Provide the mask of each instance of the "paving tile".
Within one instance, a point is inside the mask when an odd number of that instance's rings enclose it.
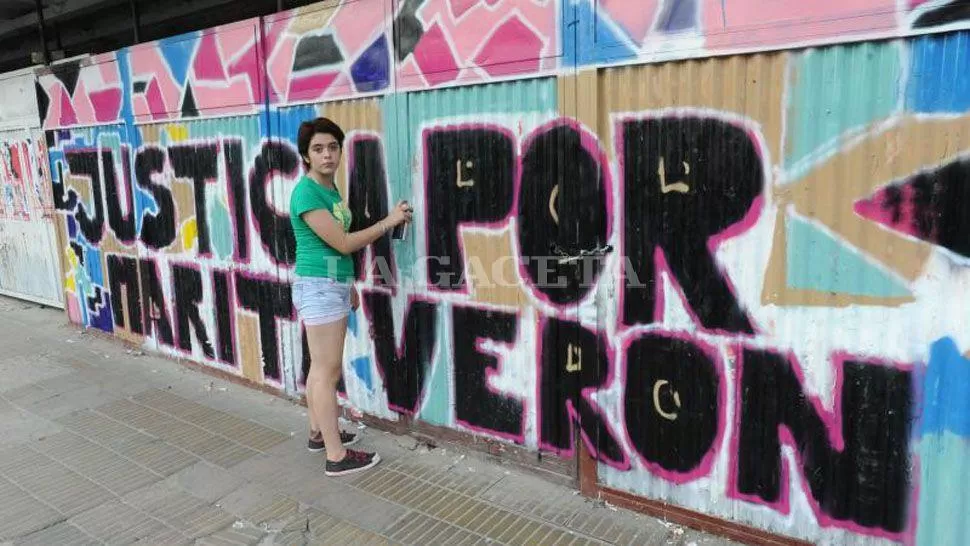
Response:
[[[445,545],[526,544],[665,544],[727,545],[731,543],[688,530],[678,535],[655,520],[612,511],[572,494],[572,490],[544,482],[461,451],[415,449],[415,440],[368,429],[361,431],[364,448],[379,450],[385,462],[375,470],[336,480],[323,475],[323,455],[305,452],[305,410],[290,401],[221,381],[151,356],[135,359],[114,341],[78,335],[76,328],[58,324],[51,330],[60,343],[44,343],[49,317],[33,311],[4,312],[0,297],[0,325],[10,326],[3,335],[14,338],[0,357],[0,377],[13,378],[0,384],[0,541],[19,538],[55,544],[70,535],[108,544],[310,544],[426,544]],[[205,389],[212,384],[227,385],[226,389]],[[21,342],[36,334],[36,342]]]
[[[256,514],[282,500],[292,503],[295,511],[298,507],[297,502],[283,496],[268,486],[253,482],[245,482],[239,487],[215,502],[215,505],[232,514],[243,519],[250,519]]]
[[[112,450],[129,459],[161,475],[166,476],[193,464],[199,460],[197,456],[164,443],[158,438],[139,431],[105,415],[92,411],[80,411],[55,420],[58,424],[97,444]]]
[[[329,488],[318,496],[311,504],[330,515],[344,519],[364,529],[379,533],[392,524],[407,512],[407,508],[345,485],[340,488]]]
[[[32,497],[24,490],[0,477],[0,540],[10,539],[42,529],[64,519],[64,517],[51,507]]]
[[[498,507],[474,498],[388,468],[374,471],[372,475],[354,485],[359,489],[437,518],[453,526],[459,527],[478,535],[494,540],[505,535],[509,528],[514,528],[516,533],[533,523],[539,526],[554,529],[551,525],[527,518],[515,512]]]
[[[668,534],[668,527],[657,519],[621,510],[607,508],[598,503],[587,500],[584,507],[579,510],[574,517],[564,525],[568,528],[582,533],[588,536],[614,544],[624,545],[645,543]]]
[[[61,523],[33,533],[14,542],[16,546],[95,546],[100,544],[100,542],[88,536],[81,530],[69,524]]]
[[[132,398],[133,401],[159,411],[167,413],[189,422],[212,433],[223,435],[236,442],[258,451],[264,451],[285,440],[288,436],[264,426],[222,411],[217,410],[162,390],[151,390]]]
[[[163,476],[167,476],[196,463],[199,459],[196,455],[167,444],[158,439],[152,439],[146,442],[141,440],[127,444],[114,446],[114,449],[121,454],[139,464]]]
[[[37,382],[58,376],[72,373],[70,369],[51,362],[49,358],[42,354],[38,354],[36,346],[28,346],[22,355],[13,354],[14,349],[5,336],[3,350],[0,359],[0,371],[4,380],[0,386],[0,395],[6,396],[10,392],[27,385],[35,385],[35,388],[43,390],[41,386],[36,386]]]
[[[308,514],[307,524],[309,531],[310,539],[313,544],[330,544],[334,545],[371,543],[375,541],[379,543],[388,543],[381,536],[358,527],[347,522],[316,511],[311,510]]]
[[[205,502],[196,498],[167,482],[160,482],[128,494],[122,500],[137,509],[150,515],[175,529],[182,529],[190,519],[194,518],[209,505]]]
[[[131,544],[158,546],[182,546],[191,544],[195,541],[176,530],[166,530],[150,535],[146,536],[136,540]]]
[[[246,546],[259,544],[266,533],[259,529],[249,525],[241,524],[234,524],[229,527],[220,530],[212,534],[197,539],[195,544],[201,546]]]
[[[216,533],[220,530],[232,525],[237,521],[236,517],[214,506],[208,505],[198,510],[190,517],[185,522],[184,526],[173,526],[178,528],[181,532],[190,537],[196,538],[211,535]]]
[[[272,535],[272,540],[271,544],[274,546],[306,546],[308,542],[306,534],[302,531],[294,531]]]
[[[312,503],[328,491],[344,491],[346,486],[339,481],[328,477],[324,474],[322,461],[314,470],[292,462],[294,457],[260,455],[252,458],[230,469],[235,474],[248,480],[257,482],[289,497],[308,504]]]
[[[47,419],[13,407],[10,411],[0,412],[0,449],[10,446],[18,445],[62,431],[61,427],[53,421]]]
[[[274,531],[283,531],[305,529],[307,524],[307,518],[298,503],[291,499],[277,495],[269,503],[265,503],[248,511],[243,515],[242,519],[262,528]]]
[[[139,404],[180,417],[189,417],[191,413],[199,404],[161,389],[151,389],[131,397],[132,401]]]
[[[243,479],[223,469],[204,461],[200,461],[170,476],[167,480],[196,497],[211,503],[216,501],[236,489],[243,484]]]
[[[50,397],[52,393],[33,383],[31,383],[16,388],[4,391],[0,391],[0,398],[18,406],[28,405],[36,401]]]
[[[96,412],[89,410],[82,410],[54,419],[57,423],[67,429],[75,432],[87,439],[111,449],[115,444],[126,444],[141,441],[152,441],[154,437],[143,433],[118,421]]]
[[[28,466],[37,453],[25,446],[16,446],[14,447],[8,447],[0,450],[0,474],[7,472],[13,472],[24,466]]]
[[[207,461],[211,463],[227,469],[235,466],[242,462],[259,454],[258,452],[237,443],[231,442],[218,437],[213,437],[213,441],[209,442],[199,450],[199,455]]]
[[[64,515],[72,515],[78,513],[114,498],[111,492],[55,461],[35,451],[25,449],[31,453],[18,455],[5,460],[0,467],[0,472],[5,478]]]
[[[123,399],[95,407],[93,411],[133,428],[145,432],[149,432],[147,427],[151,427],[158,419],[173,419],[154,410],[137,404],[127,399]]]
[[[195,538],[212,534],[236,522],[236,517],[221,509],[193,496],[168,482],[160,482],[131,493],[122,500],[159,520],[190,538]]]
[[[61,394],[91,386],[90,382],[83,376],[75,372],[71,373],[61,374],[32,383],[37,387],[41,388],[52,394]]]
[[[159,475],[116,453],[90,442],[71,432],[62,432],[35,443],[35,449],[60,462],[64,465],[118,495],[122,495],[160,479]]]
[[[490,503],[499,505],[518,513],[560,525],[564,525],[575,516],[575,514],[587,506],[587,500],[573,492],[535,477],[516,473],[505,477],[479,496]]]
[[[103,403],[107,400],[118,399],[123,397],[122,393],[111,391],[95,385],[91,385],[59,393],[50,393],[47,397],[28,404],[20,404],[25,410],[45,418],[52,419],[95,405]]]
[[[411,461],[397,461],[387,466],[388,468],[464,494],[473,496],[483,492],[500,480],[504,476],[499,468],[489,469],[480,463],[471,461],[463,461],[444,471],[440,467],[434,466],[417,464]]]
[[[126,544],[170,530],[171,528],[147,514],[129,505],[119,501],[113,501],[94,508],[70,519],[69,523],[81,529],[91,536],[109,544]]]
[[[449,542],[456,544],[467,542],[477,541],[481,537],[465,530],[418,513],[412,513],[400,520],[391,528],[387,530],[386,534],[392,541],[404,544],[442,544]]]

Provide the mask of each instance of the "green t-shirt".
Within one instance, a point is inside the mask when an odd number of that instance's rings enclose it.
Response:
[[[307,176],[303,176],[292,193],[290,201],[290,218],[296,241],[296,266],[295,273],[300,276],[313,277],[328,277],[343,281],[351,281],[354,277],[354,265],[350,255],[344,255],[329,245],[313,231],[300,215],[306,212],[317,209],[324,209],[330,212],[346,233],[351,225],[351,212],[343,202],[340,195],[337,191],[325,188]]]

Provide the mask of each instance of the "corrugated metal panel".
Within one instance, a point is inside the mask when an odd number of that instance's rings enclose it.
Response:
[[[63,295],[60,284],[60,269],[55,251],[56,241],[53,220],[54,207],[46,162],[47,153],[42,131],[38,129],[0,131],[0,293],[63,308]]]
[[[344,150],[341,169],[337,172],[337,186],[353,215],[352,231],[367,227],[386,214],[387,203],[380,207],[380,195],[385,194],[387,154],[381,115],[381,102],[377,99],[359,99],[361,100],[289,107],[269,112],[271,138],[297,151],[297,134],[301,123],[321,116],[328,117],[340,126],[345,133]],[[378,370],[363,308],[359,308],[351,317],[344,348],[344,363],[343,400],[356,410],[391,420],[397,420],[399,416],[388,408],[383,377]],[[294,350],[288,356],[288,365],[293,366],[294,392],[302,393],[305,386],[305,375],[309,369],[309,356],[305,349],[302,325],[298,321],[284,331],[288,344]],[[288,204],[292,185],[279,178],[275,181],[278,199],[281,204]],[[364,254],[358,253],[358,268],[362,296],[370,286],[379,284],[376,279],[364,280],[362,259]],[[293,270],[281,270],[281,275],[289,281],[293,279]],[[304,172],[301,166],[289,181],[294,182]],[[384,244],[383,254],[387,256],[390,246],[388,239]]]
[[[525,444],[533,448],[538,447],[538,410],[534,404],[519,404],[519,400],[535,400],[539,318],[545,297],[520,283],[519,252],[523,217],[514,204],[530,201],[531,191],[519,194],[519,175],[530,149],[543,161],[551,160],[529,144],[548,132],[557,115],[558,93],[555,79],[537,79],[395,96],[385,99],[385,117],[390,139],[399,151],[391,161],[392,200],[407,199],[415,205],[416,221],[406,242],[394,245],[405,291],[438,304],[434,332],[437,348],[417,417],[426,422]],[[481,343],[510,344],[491,365],[472,336],[481,336]],[[449,257],[451,265],[433,268],[433,263]],[[495,374],[489,385],[478,383],[484,375]],[[495,366],[494,373],[480,369],[482,365]],[[547,210],[548,194],[541,209]],[[550,190],[536,187],[536,193]]]
[[[0,293],[59,307],[63,307],[63,296],[60,286],[60,270],[56,254],[52,199],[45,141],[39,125],[33,75],[29,70],[0,75]]]
[[[601,70],[599,93],[586,93],[580,112],[597,111],[600,140],[613,158],[620,229],[614,240],[632,271],[651,280],[640,289],[621,276],[612,301],[601,308],[603,323],[617,325],[617,366],[625,383],[601,398],[627,434],[622,443],[633,459],[630,471],[599,464],[599,479],[603,485],[818,543],[867,544],[913,541],[923,544],[958,544],[966,533],[961,500],[967,493],[952,477],[965,476],[968,427],[961,408],[970,386],[963,355],[968,348],[964,264],[970,252],[963,227],[965,155],[970,148],[970,119],[963,79],[953,71],[966,56],[968,37],[964,33],[906,41],[860,44],[788,53]]]
[[[108,253],[128,258],[135,263],[137,259],[137,249],[133,247],[140,221],[130,180],[131,166],[130,143],[125,125],[107,125],[95,127],[50,130],[46,132],[54,205],[57,210],[57,250],[64,272],[63,287],[65,295],[65,306],[69,319],[77,324],[131,337],[131,312],[140,315],[141,309],[129,309],[125,300],[112,301],[106,257]],[[119,303],[127,317],[125,323],[129,328],[116,328],[112,314]],[[140,335],[129,339],[140,340]]]
[[[37,97],[34,91],[34,76],[31,70],[25,70],[10,73],[0,74],[0,130],[5,130],[38,127],[38,112]]]
[[[139,157],[159,149],[165,155],[165,179],[171,195],[171,208],[163,212],[175,228],[174,238],[159,234],[167,244],[140,245],[141,269],[154,262],[175,333],[169,341],[156,332],[151,344],[163,352],[192,359],[239,374],[259,384],[264,383],[284,388],[290,381],[285,344],[280,341],[277,318],[288,299],[288,286],[280,280],[280,261],[285,262],[290,252],[276,212],[283,211],[274,185],[272,167],[280,162],[278,150],[264,145],[265,123],[260,116],[237,116],[136,126]],[[190,317],[196,305],[207,344],[203,342],[195,323],[190,328],[180,325],[180,316]],[[158,198],[140,190],[139,211],[158,207]],[[148,228],[143,224],[143,240]],[[205,206],[204,217],[198,207]]]
[[[561,76],[264,111],[260,115],[147,126],[129,125],[50,131],[56,203],[61,208],[68,314],[83,323],[298,394],[306,364],[300,328],[289,304],[293,248],[286,213],[290,190],[301,173],[295,140],[298,124],[321,113],[338,121],[348,133],[339,181],[360,228],[401,198],[411,200],[418,214],[406,240],[373,247],[394,257],[393,278],[361,277],[370,302],[352,318],[344,356],[349,404],[386,419],[413,412],[419,420],[568,456],[575,453],[577,432],[598,460],[600,484],[756,527],[821,543],[958,542],[965,533],[965,487],[951,477],[967,476],[967,352],[970,342],[964,183],[970,139],[970,81],[962,75],[969,40],[965,32],[900,41],[602,70]],[[594,288],[558,290],[535,282],[530,258],[575,258],[587,253],[607,255]],[[188,109],[181,81],[166,92],[161,111],[203,116],[218,111],[219,95],[209,95],[213,108]],[[592,37],[601,6],[584,1],[573,7],[578,33]],[[565,41],[564,64],[611,62],[621,57],[576,51]],[[109,150],[119,193],[110,199],[99,157],[84,150]],[[315,37],[312,16],[294,22],[279,48],[297,47],[297,35]],[[303,99],[325,96],[323,83],[350,89],[327,65]],[[181,53],[159,65],[164,46],[156,43],[142,66],[187,67]],[[277,95],[293,83],[289,65],[269,67]],[[47,122],[74,125],[73,105],[57,103]],[[263,80],[234,89],[233,96],[259,96]],[[430,85],[435,69],[416,66],[414,76]],[[107,69],[105,90],[125,89]],[[451,285],[437,275],[463,273],[464,282]],[[250,56],[250,41],[239,39],[231,47]],[[621,58],[643,60],[649,53],[630,49]],[[627,10],[627,26],[643,14]]]

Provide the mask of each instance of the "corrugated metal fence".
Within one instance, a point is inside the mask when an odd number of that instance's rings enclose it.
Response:
[[[970,145],[970,82],[963,74],[968,44],[966,31],[899,40],[643,65],[611,66],[618,45],[585,50],[604,27],[583,26],[582,4],[546,3],[493,23],[504,43],[485,42],[493,28],[445,18],[424,26],[410,2],[397,11],[377,1],[364,37],[335,3],[128,49],[76,66],[90,93],[63,94],[76,78],[44,73],[46,134],[69,318],[166,354],[188,359],[299,396],[309,362],[290,294],[294,245],[287,215],[289,195],[302,172],[294,135],[301,121],[321,114],[336,120],[347,132],[338,184],[360,229],[378,220],[400,199],[411,200],[418,214],[406,240],[383,239],[355,256],[362,304],[349,321],[342,400],[354,411],[440,432],[455,431],[502,451],[579,464],[584,490],[724,531],[726,520],[758,531],[732,531],[748,540],[771,533],[819,543],[961,543],[970,484],[970,366],[963,355],[970,349],[966,178]]]

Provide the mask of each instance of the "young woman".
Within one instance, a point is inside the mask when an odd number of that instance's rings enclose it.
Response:
[[[296,241],[296,279],[292,286],[294,302],[306,329],[311,359],[310,370],[306,379],[306,393],[310,426],[309,450],[316,452],[326,449],[326,475],[339,476],[374,467],[380,460],[379,454],[345,449],[358,440],[357,436],[339,430],[336,388],[341,376],[347,316],[359,306],[359,295],[354,285],[353,253],[377,240],[395,226],[411,219],[411,210],[402,200],[388,216],[367,229],[348,233],[352,215],[335,187],[335,174],[340,164],[344,134],[339,126],[327,118],[318,118],[301,124],[298,134],[298,147],[306,172],[294,189],[290,202],[290,215]]]

